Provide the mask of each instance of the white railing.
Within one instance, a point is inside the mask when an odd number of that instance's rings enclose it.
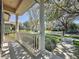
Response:
[[[33,55],[39,54],[39,34],[34,32],[30,33],[22,32],[20,32],[16,35],[18,35],[17,38],[18,38],[17,41],[18,41],[26,48],[32,53],[35,54]]]

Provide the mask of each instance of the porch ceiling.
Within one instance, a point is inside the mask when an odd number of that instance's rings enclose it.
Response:
[[[22,14],[27,10],[34,4],[34,0],[3,0],[3,6],[4,10],[15,13],[15,14],[20,15]]]
[[[10,15],[9,13],[5,12],[3,14],[3,18],[5,22],[9,21]]]

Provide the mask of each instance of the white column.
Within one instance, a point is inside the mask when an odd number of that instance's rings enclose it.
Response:
[[[16,15],[16,32],[19,32],[19,22],[18,15]]]
[[[4,25],[4,21],[2,17],[1,22],[1,41],[4,41],[5,29]]]
[[[2,3],[2,14],[1,14],[1,44],[4,41],[4,35],[5,35],[5,26],[4,26],[4,20],[3,20],[3,3]],[[3,1],[2,1],[3,2]]]
[[[41,51],[45,50],[45,30],[44,17],[44,1],[42,0],[40,0],[40,29],[39,42],[39,48]]]
[[[16,24],[15,28],[16,34],[16,40],[20,38],[18,36],[19,28],[19,22],[18,15],[16,15]]]

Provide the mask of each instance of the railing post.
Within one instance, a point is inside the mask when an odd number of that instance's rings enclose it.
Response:
[[[3,0],[2,1],[2,10],[1,21],[1,41],[3,42],[5,38],[5,26],[3,16]]]
[[[0,0],[0,9],[1,7],[0,11],[1,15],[0,13],[0,49],[1,47],[3,37],[2,26],[3,21],[2,14],[2,0]]]
[[[16,29],[15,27],[16,35],[16,39],[18,39],[18,35],[19,29],[19,22],[18,15],[16,15],[16,27],[15,25]]]
[[[39,2],[40,8],[40,29],[39,42],[39,48],[41,51],[45,50],[45,30],[44,17],[44,0],[40,0],[40,4]]]

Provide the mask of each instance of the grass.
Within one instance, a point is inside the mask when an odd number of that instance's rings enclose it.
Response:
[[[5,35],[5,37],[8,41],[11,40],[15,40],[16,36],[15,33],[13,33]]]
[[[49,40],[56,45],[58,43],[61,41],[61,35],[58,35],[54,34],[56,35],[52,34],[46,34],[46,41],[49,43],[46,43],[46,49],[50,51],[52,51],[53,50],[51,46],[50,42],[48,42]],[[68,38],[74,38],[79,39],[79,36],[77,35],[70,35],[68,36],[66,35],[63,37]],[[73,42],[75,46],[79,46],[79,41],[73,41]]]
[[[46,39],[46,42],[45,40],[46,45],[45,46],[47,50],[52,51],[53,49],[51,45],[51,43],[56,46],[54,48],[57,46],[55,45],[61,41],[61,35],[55,34],[48,34],[48,30],[46,33],[46,37],[45,35]],[[67,35],[69,36],[66,35],[63,37],[68,38],[74,38],[79,39],[79,36],[77,35]],[[14,40],[15,36],[14,34],[10,34],[9,36],[8,34],[8,38],[11,37],[9,38]],[[20,32],[32,33],[32,31],[20,30]],[[75,41],[73,41],[74,45],[79,46],[79,42]]]
[[[73,39],[73,43],[75,46],[79,46],[79,41],[77,40],[78,41],[74,40]]]
[[[45,31],[46,35],[54,36],[57,37],[61,37],[61,33],[60,35],[58,34],[47,34],[52,32],[50,31]],[[70,35],[68,36],[66,35],[63,37],[68,38],[74,38],[79,39],[79,35]],[[33,31],[29,30],[20,30],[20,32],[24,32],[31,33]]]
[[[67,35],[63,36],[67,38],[72,38],[79,39],[79,35],[73,35],[65,36]]]
[[[47,37],[45,38],[49,38],[49,40],[50,40],[55,43],[56,43],[60,42],[61,38],[60,36],[50,35],[49,34],[45,36]]]
[[[28,33],[33,31],[29,30],[20,30],[20,32],[28,32]]]
[[[75,38],[75,39],[79,39],[79,35],[69,35],[69,36],[66,35],[64,36],[65,38]],[[55,35],[54,34],[49,34],[51,36],[61,37],[61,35],[55,34]],[[47,34],[48,35],[48,34]]]

